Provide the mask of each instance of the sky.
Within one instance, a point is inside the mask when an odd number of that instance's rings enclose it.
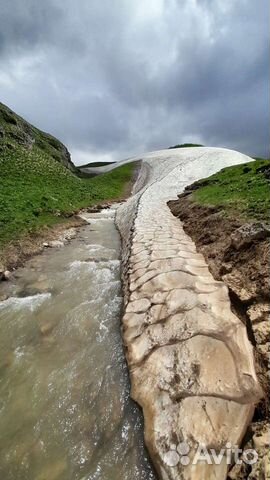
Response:
[[[268,31],[269,19],[268,0],[22,0],[0,0],[0,100],[37,127],[56,136],[69,148],[76,165],[96,161],[118,160],[148,151],[162,149],[178,143],[191,142],[234,149],[253,156],[269,156],[269,36]]]

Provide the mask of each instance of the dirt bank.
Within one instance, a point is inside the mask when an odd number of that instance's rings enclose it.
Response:
[[[72,230],[72,235],[74,235],[77,229],[86,223],[83,219],[75,215],[65,220],[64,218],[62,222],[49,227],[44,227],[39,231],[26,235],[19,239],[12,242],[4,247],[0,253],[0,272],[6,270],[13,270],[18,267],[23,265],[25,261],[31,257],[40,253],[45,248],[46,248],[52,244],[50,242],[58,241],[60,242],[68,238],[70,234],[69,231]]]
[[[269,345],[269,337],[270,327],[268,319],[270,309],[269,300],[269,228],[264,224],[259,222],[249,223],[234,217],[218,207],[209,207],[195,203],[191,198],[193,190],[192,185],[175,201],[170,201],[168,204],[173,214],[182,221],[185,231],[194,241],[199,252],[203,254],[213,275],[217,280],[221,280],[228,286],[233,310],[246,325],[249,338],[254,347],[257,373],[266,395],[264,400],[257,406],[253,421],[247,434],[245,441],[249,448],[255,447],[259,450],[261,465],[265,460],[264,454],[265,442],[269,443],[265,433],[269,427]],[[266,467],[259,467],[248,471],[236,465],[230,474],[228,478],[247,479],[253,479],[270,478],[262,475],[262,468],[266,471]]]

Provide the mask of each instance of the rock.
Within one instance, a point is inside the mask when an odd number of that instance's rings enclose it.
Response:
[[[65,230],[61,235],[58,240],[63,242],[68,241],[69,241],[74,238],[75,238],[77,234],[77,230],[75,228],[72,228]]]
[[[9,352],[5,355],[4,359],[1,360],[0,365],[0,372],[1,370],[1,369],[5,369],[11,366],[14,360],[14,354],[13,352]]]
[[[12,274],[9,270],[5,270],[2,274],[1,280],[6,281],[10,280]]]
[[[233,269],[233,264],[231,263],[222,263],[221,267],[220,268],[220,275],[222,276],[226,274],[231,272]]]
[[[249,289],[243,287],[243,281],[242,276],[240,271],[236,270],[232,272],[222,276],[222,279],[225,283],[236,296],[243,302],[248,302],[255,298],[256,296],[255,286],[253,284],[249,285]]]
[[[270,304],[268,303],[258,303],[260,304],[255,304],[250,306],[247,311],[247,313],[252,323],[256,323],[261,321],[265,321],[269,320],[270,310]]]
[[[270,322],[268,321],[263,321],[253,325],[253,331],[256,342],[256,343],[261,345],[266,343],[269,342],[270,338]]]
[[[54,326],[52,323],[48,322],[45,323],[40,326],[40,331],[42,335],[48,335],[53,330]]]
[[[247,480],[248,476],[248,472],[249,470],[247,465],[243,463],[244,464],[239,465],[239,464],[234,465],[230,471],[228,473],[228,480]]]
[[[265,474],[265,479],[268,480],[270,479],[270,465],[269,452],[264,456],[263,461],[263,466]]]
[[[40,471],[36,477],[36,480],[58,480],[61,478],[67,478],[67,468],[68,468],[66,459],[61,459],[53,461],[51,463],[46,465],[46,463],[40,470]]]
[[[64,246],[64,242],[59,240],[53,240],[51,241],[50,241],[48,246],[53,248],[54,247],[59,248]]]
[[[248,223],[243,225],[233,232],[231,236],[231,243],[234,248],[239,249],[255,241],[259,240],[263,240],[270,236],[270,226],[260,222],[252,223],[252,224]]]
[[[50,292],[51,290],[49,283],[47,280],[40,280],[42,281],[38,281],[31,284],[30,289],[31,290],[35,292],[42,293]]]
[[[245,477],[244,478],[248,480],[269,480],[270,476],[269,475],[269,462],[268,455],[264,455],[263,457],[259,457],[258,461],[254,464],[252,465],[251,472]]]
[[[268,430],[263,433],[259,434],[260,433],[257,433],[254,435],[252,441],[253,439],[254,448],[257,449],[265,449],[269,447],[270,447],[270,431]]]
[[[9,297],[7,294],[0,294],[0,302],[3,301],[7,300]]]
[[[268,359],[270,351],[270,343],[268,340],[268,342],[261,344],[257,344],[256,346],[256,350],[266,359]]]
[[[5,274],[6,270],[5,266],[1,263],[0,264],[0,281],[3,280],[5,280]]]
[[[43,242],[43,247],[48,248],[49,247],[49,243],[47,242]]]

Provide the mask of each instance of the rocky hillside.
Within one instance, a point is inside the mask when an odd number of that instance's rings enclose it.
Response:
[[[51,135],[43,132],[30,124],[6,106],[0,102],[0,152],[3,156],[6,150],[13,150],[21,147],[29,151],[33,151],[37,153],[45,153],[55,160],[61,163],[75,173],[76,168],[72,162],[68,150],[61,142]]]

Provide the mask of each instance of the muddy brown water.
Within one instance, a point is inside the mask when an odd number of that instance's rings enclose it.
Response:
[[[122,346],[120,323],[122,302],[120,276],[120,240],[114,224],[114,210],[107,210],[100,213],[87,215],[90,224],[82,228],[79,235],[67,245],[61,248],[48,250],[28,262],[25,267],[17,270],[15,279],[1,286],[1,293],[9,294],[9,298],[0,303],[0,478],[6,480],[152,480],[156,479],[143,443],[143,426],[141,412],[129,396],[129,379]]]

